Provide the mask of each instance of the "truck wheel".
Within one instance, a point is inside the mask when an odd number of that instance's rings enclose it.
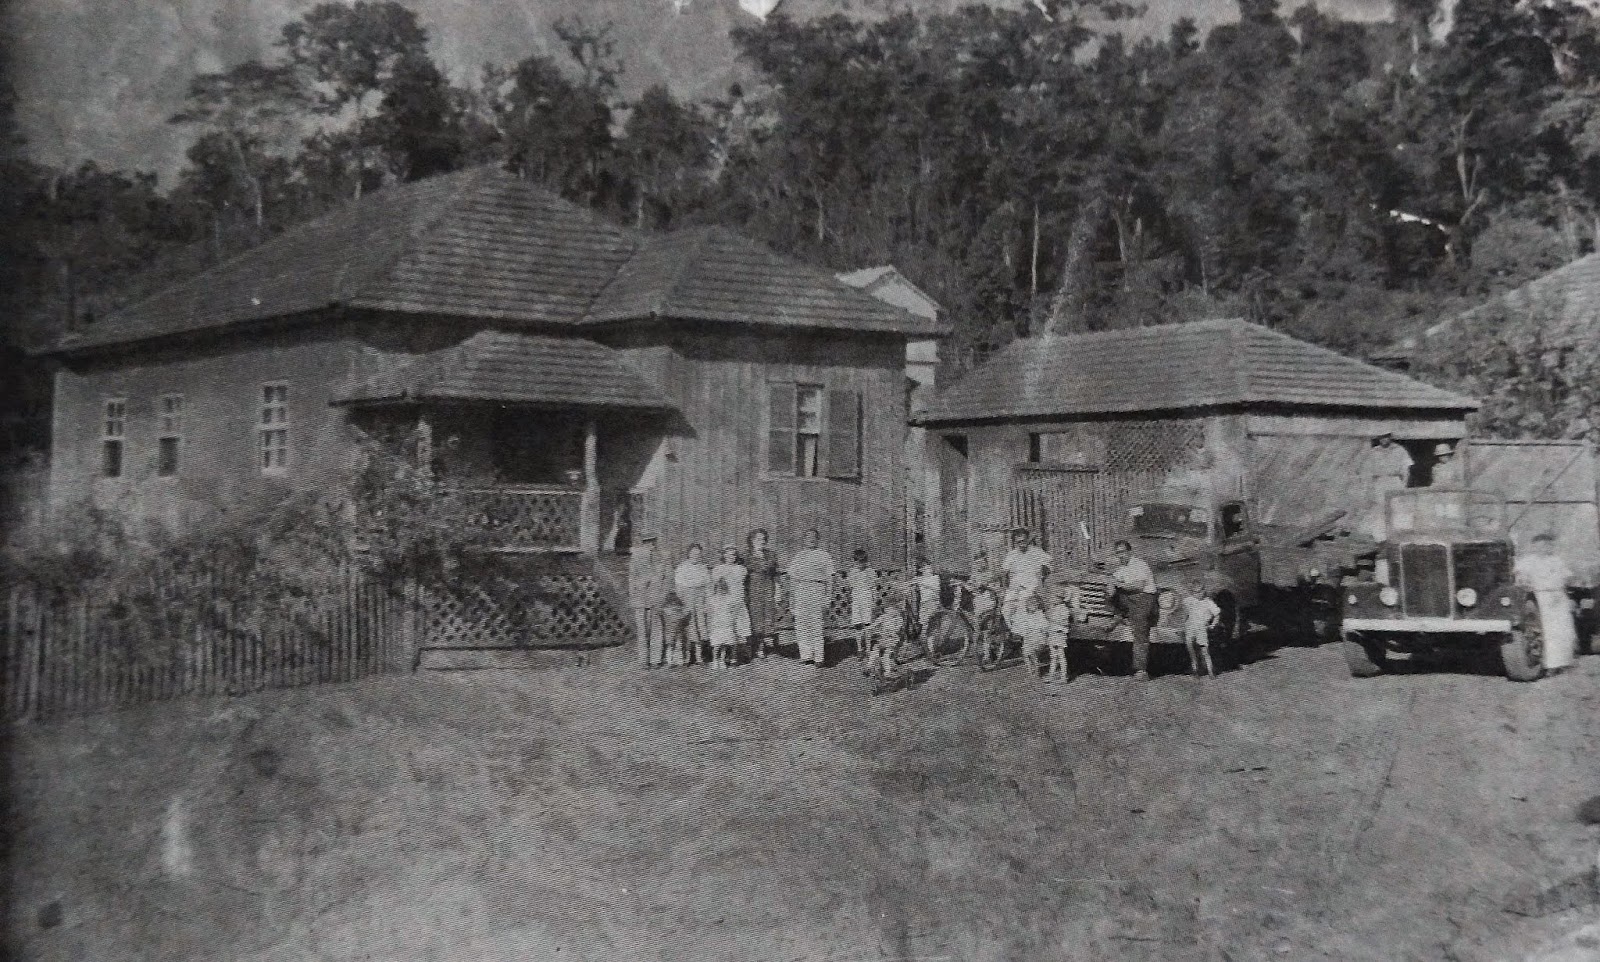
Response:
[[[1373,677],[1383,673],[1388,662],[1380,644],[1364,640],[1353,634],[1345,634],[1342,645],[1346,662],[1352,676],[1358,678]]]
[[[1530,597],[1523,601],[1521,625],[1513,630],[1500,645],[1501,659],[1507,677],[1514,681],[1529,682],[1539,679],[1543,674],[1543,636],[1537,601]]]

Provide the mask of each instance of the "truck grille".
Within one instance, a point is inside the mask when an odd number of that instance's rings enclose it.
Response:
[[[1497,589],[1512,579],[1512,564],[1509,543],[1498,542],[1461,543],[1453,547],[1453,559],[1456,589],[1471,588],[1482,598],[1486,599]]]
[[[1447,546],[1430,544],[1408,544],[1401,547],[1401,586],[1403,611],[1407,616],[1422,617],[1448,617],[1451,613],[1450,566],[1450,554]]]

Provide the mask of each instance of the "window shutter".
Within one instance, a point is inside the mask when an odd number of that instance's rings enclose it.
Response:
[[[860,476],[861,428],[861,406],[860,393],[852,390],[829,390],[827,394],[826,451],[828,476],[835,478],[854,478]]]
[[[772,474],[791,475],[795,472],[796,414],[796,386],[792,383],[775,383],[769,383],[767,462],[767,471]]]

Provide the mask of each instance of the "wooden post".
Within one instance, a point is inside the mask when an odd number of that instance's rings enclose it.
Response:
[[[600,547],[600,495],[598,473],[598,425],[591,417],[584,425],[584,487],[580,510],[580,548],[584,553],[597,554]]]

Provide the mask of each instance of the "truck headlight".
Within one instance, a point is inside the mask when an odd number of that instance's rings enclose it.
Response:
[[[1360,604],[1360,597],[1353,593],[1348,595],[1347,602],[1350,606],[1356,606]]]
[[[1386,606],[1392,607],[1398,604],[1399,598],[1398,590],[1391,586],[1384,586],[1379,593],[1379,601]]]
[[[1476,591],[1471,588],[1463,588],[1458,590],[1455,596],[1456,600],[1460,606],[1468,608],[1475,606],[1478,601],[1478,596]]]
[[[1508,608],[1512,606],[1512,599],[1508,596],[1502,596],[1500,599],[1500,605],[1503,607]]]

